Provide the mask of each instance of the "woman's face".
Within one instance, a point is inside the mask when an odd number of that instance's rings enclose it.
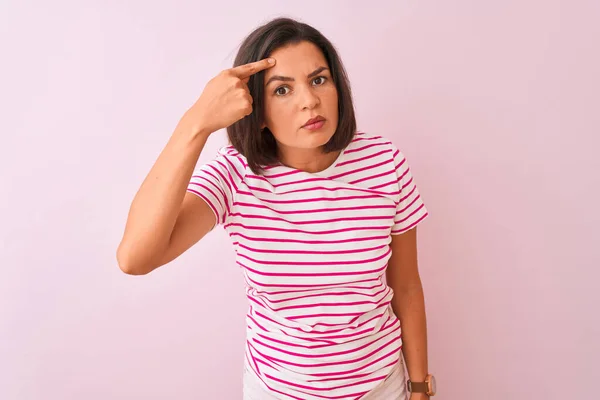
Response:
[[[280,48],[269,55],[277,60],[275,66],[265,71],[264,84],[265,125],[273,134],[282,152],[292,149],[315,150],[326,144],[335,133],[338,123],[338,94],[326,60],[320,49],[312,43],[303,41],[299,43]],[[323,121],[306,126],[307,121],[316,118]]]

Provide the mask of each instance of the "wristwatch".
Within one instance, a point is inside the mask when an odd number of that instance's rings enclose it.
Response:
[[[436,393],[436,381],[434,376],[429,373],[426,377],[424,382],[413,382],[409,380],[407,384],[408,391],[412,393],[424,393],[429,396],[434,396]]]

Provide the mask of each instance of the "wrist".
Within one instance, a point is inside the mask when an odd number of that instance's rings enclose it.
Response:
[[[192,122],[188,120],[184,116],[178,124],[174,132],[193,140],[199,139],[205,141],[209,137],[212,132],[205,123],[196,121]]]
[[[407,388],[411,395],[411,396],[420,395],[426,397],[414,397],[414,400],[423,398],[424,399],[429,399],[430,396],[434,396],[437,392],[437,388],[436,381],[434,376],[429,373],[423,381],[416,381],[409,379],[407,382]]]

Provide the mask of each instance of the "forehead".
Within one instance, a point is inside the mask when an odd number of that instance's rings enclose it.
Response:
[[[274,67],[270,68],[265,71],[265,81],[274,75],[281,75],[293,77],[296,76],[305,76],[321,66],[329,67],[323,53],[317,46],[310,42],[304,41],[296,44],[291,44],[280,48],[272,52],[269,56],[276,59],[276,63]]]

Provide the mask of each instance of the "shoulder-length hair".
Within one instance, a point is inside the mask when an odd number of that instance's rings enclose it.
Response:
[[[259,27],[248,35],[242,43],[234,61],[234,67],[253,62],[269,57],[275,50],[288,45],[308,41],[317,46],[323,53],[326,60],[336,87],[338,96],[338,125],[336,131],[330,140],[324,147],[324,152],[330,152],[342,150],[352,141],[356,130],[356,121],[350,85],[347,74],[335,48],[330,41],[326,38],[316,29],[308,25],[289,18],[277,18]],[[264,70],[251,76],[248,82],[249,91],[253,99],[253,109],[252,113],[231,125],[227,129],[229,140],[239,153],[246,157],[250,169],[258,176],[263,167],[276,164],[278,160],[276,140],[268,128],[261,130],[264,119]]]

